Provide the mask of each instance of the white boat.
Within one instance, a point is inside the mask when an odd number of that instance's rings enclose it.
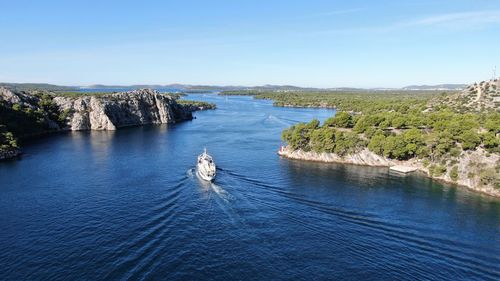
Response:
[[[207,153],[206,148],[205,148],[204,152],[198,156],[198,159],[196,169],[198,175],[204,180],[209,181],[213,181],[216,175],[216,166],[214,162],[212,157]]]

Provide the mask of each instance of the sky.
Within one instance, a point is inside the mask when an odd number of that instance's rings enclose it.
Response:
[[[126,1],[49,1],[0,0],[0,82],[17,82],[50,83],[62,85],[94,85],[169,84],[242,85],[247,86],[271,84],[317,87],[399,87],[416,84],[465,83],[490,79],[495,65],[500,68],[500,0],[479,0],[335,1],[230,0],[192,1]]]

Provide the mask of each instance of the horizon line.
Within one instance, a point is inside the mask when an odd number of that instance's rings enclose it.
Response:
[[[336,89],[343,88],[366,89],[400,89],[410,87],[425,86],[429,87],[447,85],[469,85],[475,82],[447,83],[414,83],[403,86],[372,86],[368,87],[352,86],[332,86],[328,87],[308,86],[302,86],[290,84],[272,84],[268,83],[264,84],[253,85],[235,84],[228,84],[186,83],[165,83],[167,84],[159,83],[144,83],[122,84],[106,84],[100,83],[84,85],[70,84],[63,83],[63,84],[44,82],[6,82],[2,81],[0,84],[41,84],[65,87],[92,88],[97,86],[122,88],[123,87],[145,86],[166,87],[175,85],[197,87],[231,87],[250,88],[265,87],[286,87],[318,89]],[[484,81],[491,80],[486,78]]]

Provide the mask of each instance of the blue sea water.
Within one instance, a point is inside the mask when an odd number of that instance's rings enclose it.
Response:
[[[224,97],[211,94],[192,94],[185,98],[215,102],[219,109],[195,113],[196,119],[178,124],[124,128],[117,131],[69,132],[44,137],[24,145],[25,153],[20,160],[0,163],[0,280],[500,280],[500,201],[455,186],[439,184],[419,175],[401,176],[380,168],[306,162],[281,159],[276,153],[279,147],[281,130],[299,121],[324,120],[334,114],[333,110],[272,107],[272,102],[239,96]],[[218,174],[215,183],[202,182],[193,174],[196,158],[205,146],[218,164]]]

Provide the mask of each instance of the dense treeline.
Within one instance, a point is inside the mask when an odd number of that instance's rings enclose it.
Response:
[[[292,149],[312,150],[319,152],[333,152],[342,155],[349,152],[353,152],[365,147],[376,153],[389,158],[404,160],[414,157],[428,157],[433,160],[447,155],[456,156],[463,150],[472,150],[480,146],[492,153],[499,153],[500,138],[496,135],[500,134],[500,113],[493,112],[482,114],[460,114],[445,110],[444,111],[424,113],[413,112],[405,115],[394,112],[380,113],[369,115],[352,115],[346,112],[340,112],[327,120],[320,126],[319,121],[314,120],[309,123],[300,123],[283,131],[282,137]]]
[[[257,91],[227,91],[220,93],[224,95],[251,95],[259,99],[268,99],[273,100],[273,105],[278,106],[309,107],[329,107],[344,111],[360,112],[367,113],[382,111],[396,111],[402,113],[407,113],[410,109],[417,110],[424,110],[427,104],[430,99],[445,94],[433,91],[364,91],[356,92],[332,91],[310,92],[306,91],[298,92],[279,92],[275,91],[271,92]]]

